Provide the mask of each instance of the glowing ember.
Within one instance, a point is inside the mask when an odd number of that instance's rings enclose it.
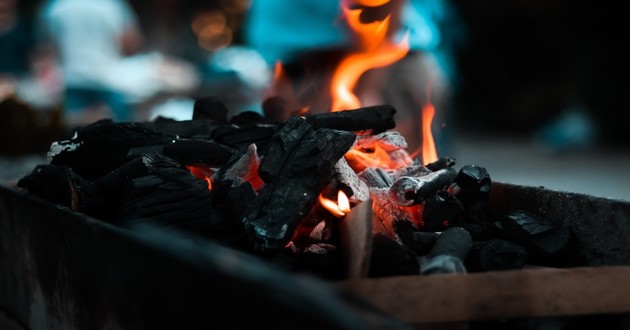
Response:
[[[186,167],[191,173],[195,178],[201,179],[206,181],[208,185],[208,189],[212,191],[212,183],[211,179],[210,179],[213,173],[210,169],[206,167],[200,166],[187,165]]]
[[[380,21],[364,24],[359,20],[364,8],[356,8],[356,4],[371,7],[380,6],[390,2],[383,0],[346,0],[342,6],[343,12],[350,28],[356,33],[360,46],[359,50],[343,59],[333,75],[331,87],[332,101],[331,111],[338,111],[355,109],[361,107],[361,102],[353,92],[353,90],[362,74],[368,70],[389,65],[403,58],[409,50],[408,39],[406,35],[399,45],[392,43],[387,37],[391,15]]]
[[[331,200],[324,197],[320,194],[319,198],[320,204],[334,215],[338,217],[345,216],[350,210],[350,205],[349,200],[346,194],[341,190],[339,189],[337,203]]]

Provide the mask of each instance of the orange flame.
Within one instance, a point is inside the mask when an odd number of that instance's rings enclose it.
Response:
[[[432,122],[435,115],[435,109],[432,103],[428,103],[427,105],[423,106],[422,113],[422,159],[424,164],[428,164],[437,160],[438,159],[437,152],[432,132]]]
[[[395,170],[409,165],[413,162],[409,156],[402,159],[393,159],[390,154],[379,146],[375,146],[373,152],[372,150],[368,151],[355,148],[349,150],[344,156],[346,160],[353,170],[358,173],[367,168],[377,168],[377,167],[389,170]]]
[[[185,166],[191,173],[195,178],[201,179],[206,181],[208,185],[208,189],[212,191],[212,182],[211,180],[212,172],[209,168],[201,166],[200,166],[189,165]]]
[[[349,200],[346,194],[341,190],[339,190],[338,194],[337,203],[331,200],[326,198],[320,193],[319,197],[319,201],[323,207],[330,211],[334,215],[338,217],[345,216],[350,210],[350,205]]]
[[[391,14],[381,21],[364,24],[360,22],[360,16],[364,8],[351,9],[351,3],[366,6],[378,6],[388,3],[390,0],[348,0],[341,6],[349,26],[357,35],[360,46],[360,50],[344,58],[339,65],[333,75],[331,85],[332,102],[331,111],[349,110],[359,108],[361,103],[358,97],[354,94],[353,90],[362,74],[371,69],[387,66],[403,58],[409,50],[407,34],[399,44],[393,44],[387,37]]]

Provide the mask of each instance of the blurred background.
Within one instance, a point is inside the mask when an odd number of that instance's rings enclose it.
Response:
[[[439,155],[454,157],[459,165],[476,164],[487,168],[493,180],[587,194],[630,201],[630,132],[624,119],[627,91],[630,87],[625,12],[612,2],[572,1],[428,0],[413,2],[418,15],[405,22],[413,28],[423,23],[417,34],[421,40],[420,53],[430,48],[431,59],[435,59],[448,85],[447,103],[436,103],[436,131]],[[35,163],[44,161],[50,142],[67,137],[72,128],[103,118],[142,121],[162,116],[189,120],[195,98],[211,96],[224,102],[232,115],[248,110],[263,114],[262,103],[269,94],[275,56],[292,36],[269,32],[268,22],[281,22],[270,14],[281,14],[282,1],[257,0],[0,0],[0,180],[7,183],[29,172]],[[299,21],[307,22],[319,12],[313,1],[285,1],[289,7],[301,2],[308,4]],[[316,40],[325,32],[338,33],[334,30],[308,27],[295,31],[307,35],[300,40]],[[322,43],[308,46],[324,49],[337,47],[345,41],[321,37]],[[424,89],[414,85],[411,89],[423,96]],[[295,8],[287,16],[299,18]]]

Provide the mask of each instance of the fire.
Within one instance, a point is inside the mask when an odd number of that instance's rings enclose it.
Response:
[[[326,198],[321,194],[319,196],[319,201],[323,207],[330,211],[334,215],[338,217],[345,216],[350,210],[350,205],[349,200],[346,194],[342,190],[338,190],[338,194],[337,203],[331,200]]]
[[[437,152],[431,128],[433,119],[435,115],[435,109],[432,103],[428,103],[427,105],[423,106],[422,113],[422,159],[424,164],[428,164],[437,160],[438,158]]]
[[[390,24],[391,14],[381,21],[364,24],[359,20],[364,8],[356,8],[356,4],[366,7],[377,7],[387,3],[391,0],[348,0],[343,3],[342,8],[348,24],[351,29],[357,36],[359,43],[359,50],[349,55],[342,60],[333,75],[331,87],[332,101],[331,111],[336,111],[356,109],[362,106],[358,97],[354,94],[353,90],[362,74],[371,69],[387,66],[403,58],[409,50],[407,35],[399,44],[392,43],[387,37]]]

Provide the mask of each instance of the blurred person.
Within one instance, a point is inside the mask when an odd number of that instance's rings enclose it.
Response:
[[[384,18],[387,14],[391,14],[394,25],[390,38],[400,40],[403,34],[408,33],[410,49],[404,58],[386,67],[368,70],[360,79],[354,91],[361,101],[361,106],[390,104],[396,108],[396,130],[404,136],[411,152],[421,146],[421,108],[430,102],[436,107],[436,116],[433,121],[435,141],[441,154],[448,150],[446,128],[451,109],[450,101],[456,82],[456,70],[452,51],[462,40],[463,27],[458,19],[456,11],[448,2],[440,0],[393,0],[376,7],[366,7],[364,19],[368,22]],[[296,0],[292,1],[272,0],[253,0],[245,22],[244,33],[245,43],[259,52],[270,67],[279,60],[285,69],[299,104],[308,106],[312,113],[330,111],[329,82],[341,58],[353,50],[352,32],[342,23],[341,1]]]
[[[197,81],[194,69],[186,63],[158,52],[143,52],[143,33],[138,24],[136,14],[131,6],[124,0],[48,0],[42,8],[41,17],[44,39],[49,42],[50,49],[57,58],[61,69],[65,91],[64,102],[64,119],[69,125],[86,124],[105,117],[118,121],[145,120],[136,110],[144,102],[149,102],[161,93],[184,93],[196,87]]]
[[[0,0],[0,77],[4,78],[6,83],[10,79],[16,79],[29,73],[29,58],[34,46],[34,36],[30,25],[24,19],[20,13],[20,9],[17,0]]]

